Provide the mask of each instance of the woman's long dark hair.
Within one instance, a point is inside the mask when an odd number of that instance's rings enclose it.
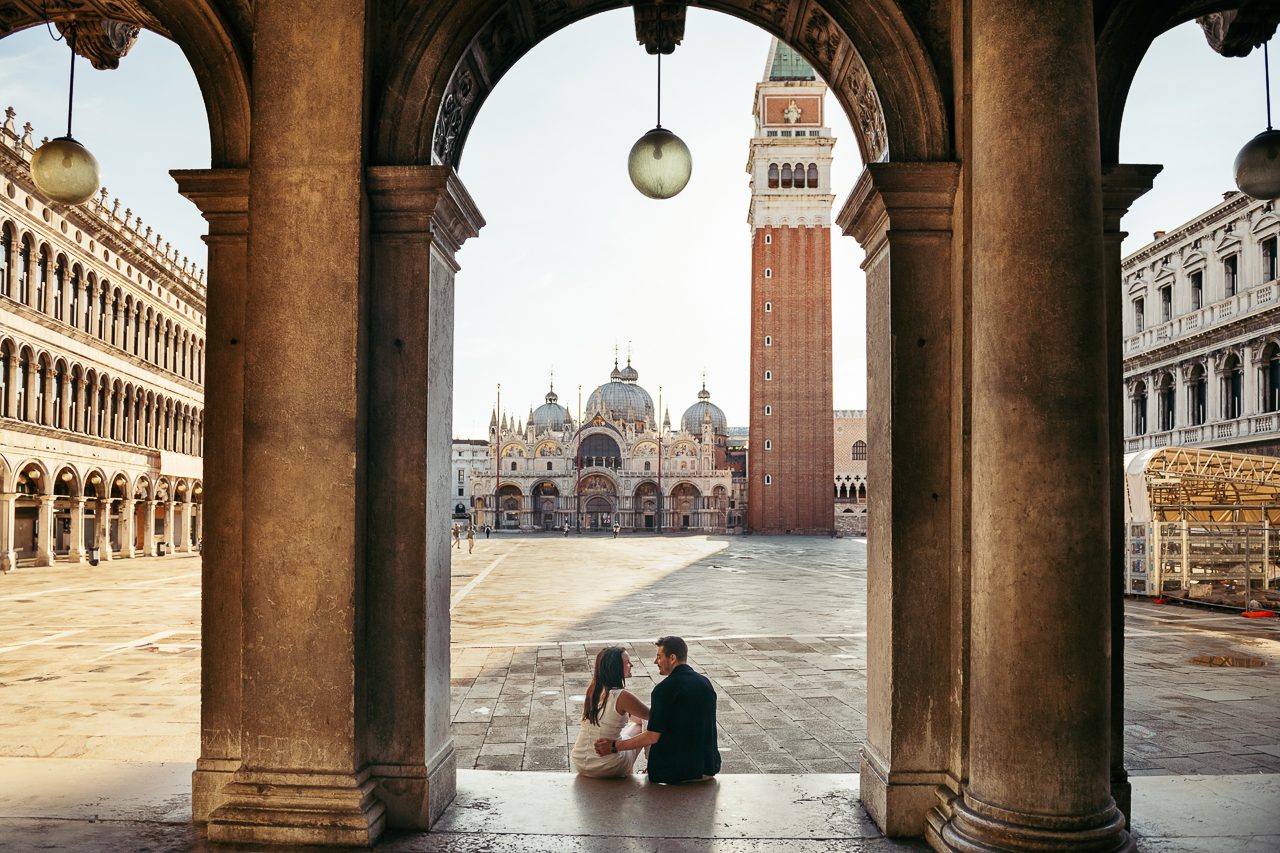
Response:
[[[599,717],[610,689],[616,689],[624,687],[623,646],[612,646],[600,650],[595,659],[592,679],[584,701],[583,718],[595,725],[599,725]]]

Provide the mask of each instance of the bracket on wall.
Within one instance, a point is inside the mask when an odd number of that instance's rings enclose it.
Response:
[[[120,59],[124,57],[135,43],[140,31],[139,27],[129,22],[103,18],[76,17],[56,20],[55,24],[62,35],[66,37],[74,26],[76,32],[75,45],[76,53],[88,60],[96,70],[110,70],[118,68]]]
[[[1280,23],[1280,10],[1274,0],[1241,0],[1238,9],[1204,15],[1196,19],[1204,32],[1210,47],[1216,52],[1226,57],[1244,57],[1272,37]]]
[[[638,0],[633,5],[637,41],[644,46],[649,55],[660,53],[668,55],[674,52],[675,47],[682,42],[684,31],[687,6],[683,3],[669,2],[662,0]]]

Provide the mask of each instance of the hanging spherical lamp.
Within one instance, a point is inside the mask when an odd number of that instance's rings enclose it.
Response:
[[[661,9],[659,8],[657,47],[657,125],[638,139],[631,149],[628,158],[628,174],[635,188],[651,199],[667,199],[673,197],[683,190],[691,177],[692,161],[689,148],[679,137],[661,126],[661,60],[663,47]]]
[[[687,185],[691,175],[692,163],[690,150],[680,138],[670,131],[659,126],[646,133],[633,145],[628,158],[628,173],[633,184],[643,195],[655,199],[666,199],[675,196]]]
[[[66,135],[47,141],[36,150],[31,161],[31,176],[38,189],[51,199],[69,205],[80,204],[90,199],[97,193],[100,183],[99,164],[95,157],[71,136],[75,57],[75,25],[69,28],[68,42],[71,49],[70,79],[68,101],[68,126]]]
[[[1280,131],[1272,129],[1269,78],[1268,43],[1263,43],[1264,69],[1267,109],[1267,129],[1246,143],[1237,155],[1234,164],[1234,176],[1237,185],[1242,192],[1258,200],[1275,200],[1280,198]]]
[[[33,180],[42,193],[54,200],[69,205],[80,204],[90,199],[97,193],[100,182],[99,162],[86,148],[69,135],[47,141],[37,149],[31,161],[31,172]]]

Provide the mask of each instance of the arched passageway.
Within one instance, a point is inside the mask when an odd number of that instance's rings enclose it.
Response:
[[[1115,610],[1099,609],[1114,521],[1120,435],[1117,313],[1097,309],[1096,282],[1118,295],[1120,216],[1152,180],[1155,170],[1117,164],[1115,139],[1131,74],[1154,35],[1219,3],[1117,0],[1047,4],[977,0],[962,8],[881,0],[796,4],[726,0],[715,5],[790,42],[832,86],[852,120],[868,166],[838,220],[867,249],[871,387],[871,562],[867,741],[861,759],[862,801],[885,832],[970,850],[1081,843],[1124,850],[1123,781],[1099,743],[1119,754],[1106,647],[1120,634]],[[181,0],[147,7],[122,1],[119,14],[172,36],[190,57],[209,107],[214,169],[177,174],[180,188],[210,220],[206,459],[210,549],[205,561],[201,755],[194,782],[194,811],[215,840],[369,843],[387,826],[427,827],[450,801],[455,781],[448,727],[448,492],[432,486],[434,472],[448,470],[455,253],[484,223],[454,170],[484,95],[531,45],[588,13],[575,3],[359,3],[319,0],[305,17],[286,5]],[[13,491],[44,526],[54,499],[48,473],[17,464]],[[1051,602],[1014,598],[1013,571],[1025,583],[1058,589]],[[913,620],[903,602],[933,600],[938,619]],[[316,502],[296,499],[298,465],[305,464]],[[1046,454],[1062,463],[1051,485],[1033,469]],[[1024,368],[1053,353],[1052,380]],[[280,382],[280,376],[307,376],[324,364],[326,382]],[[1037,507],[1037,525],[1012,523],[1024,506]],[[36,23],[19,13],[3,20],[6,32]],[[154,484],[152,499],[172,500],[175,483]],[[1053,573],[1069,564],[1078,583],[1064,588]],[[234,490],[231,472],[253,472]]]

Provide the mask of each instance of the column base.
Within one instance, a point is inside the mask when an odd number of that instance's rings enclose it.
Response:
[[[0,552],[0,573],[5,573],[13,571],[17,568],[16,554],[13,550]]]
[[[935,849],[968,853],[991,853],[1022,850],[1043,853],[1051,851],[1070,851],[1074,853],[1132,853],[1137,847],[1125,827],[1125,818],[1113,802],[1095,814],[1062,817],[1012,812],[980,801],[966,793],[950,802],[951,818],[935,832],[931,825],[928,840]]]
[[[105,562],[110,561],[114,559],[113,550],[109,547],[99,549],[99,557],[100,561]]]
[[[37,551],[34,558],[33,566],[50,566],[54,565],[55,559],[55,555],[53,552]]]
[[[226,798],[224,791],[229,784],[234,781],[234,776],[240,765],[239,759],[208,759],[202,758],[197,761],[196,768],[192,774],[192,821],[200,825],[206,824],[215,810],[225,802]]]
[[[66,557],[66,561],[73,564],[82,564],[87,562],[87,551],[73,549],[68,551]]]
[[[340,846],[372,846],[385,828],[385,808],[373,794],[375,784],[366,768],[357,774],[278,773],[240,770],[222,790],[223,802],[209,815],[206,835],[211,842]]]
[[[1132,789],[1127,772],[1122,770],[1119,774],[1113,773],[1111,784],[1111,791],[1113,800],[1125,819],[1125,829],[1130,830],[1132,803]]]
[[[399,829],[428,830],[440,816],[456,796],[456,753],[452,741],[426,766],[410,765],[372,765],[370,771],[375,782],[377,798],[385,805],[387,825]]]
[[[860,797],[862,804],[885,836],[891,838],[918,837],[925,833],[926,817],[930,808],[937,803],[937,790],[943,774],[926,772],[896,773],[888,770],[878,756],[864,745],[860,755]]]

